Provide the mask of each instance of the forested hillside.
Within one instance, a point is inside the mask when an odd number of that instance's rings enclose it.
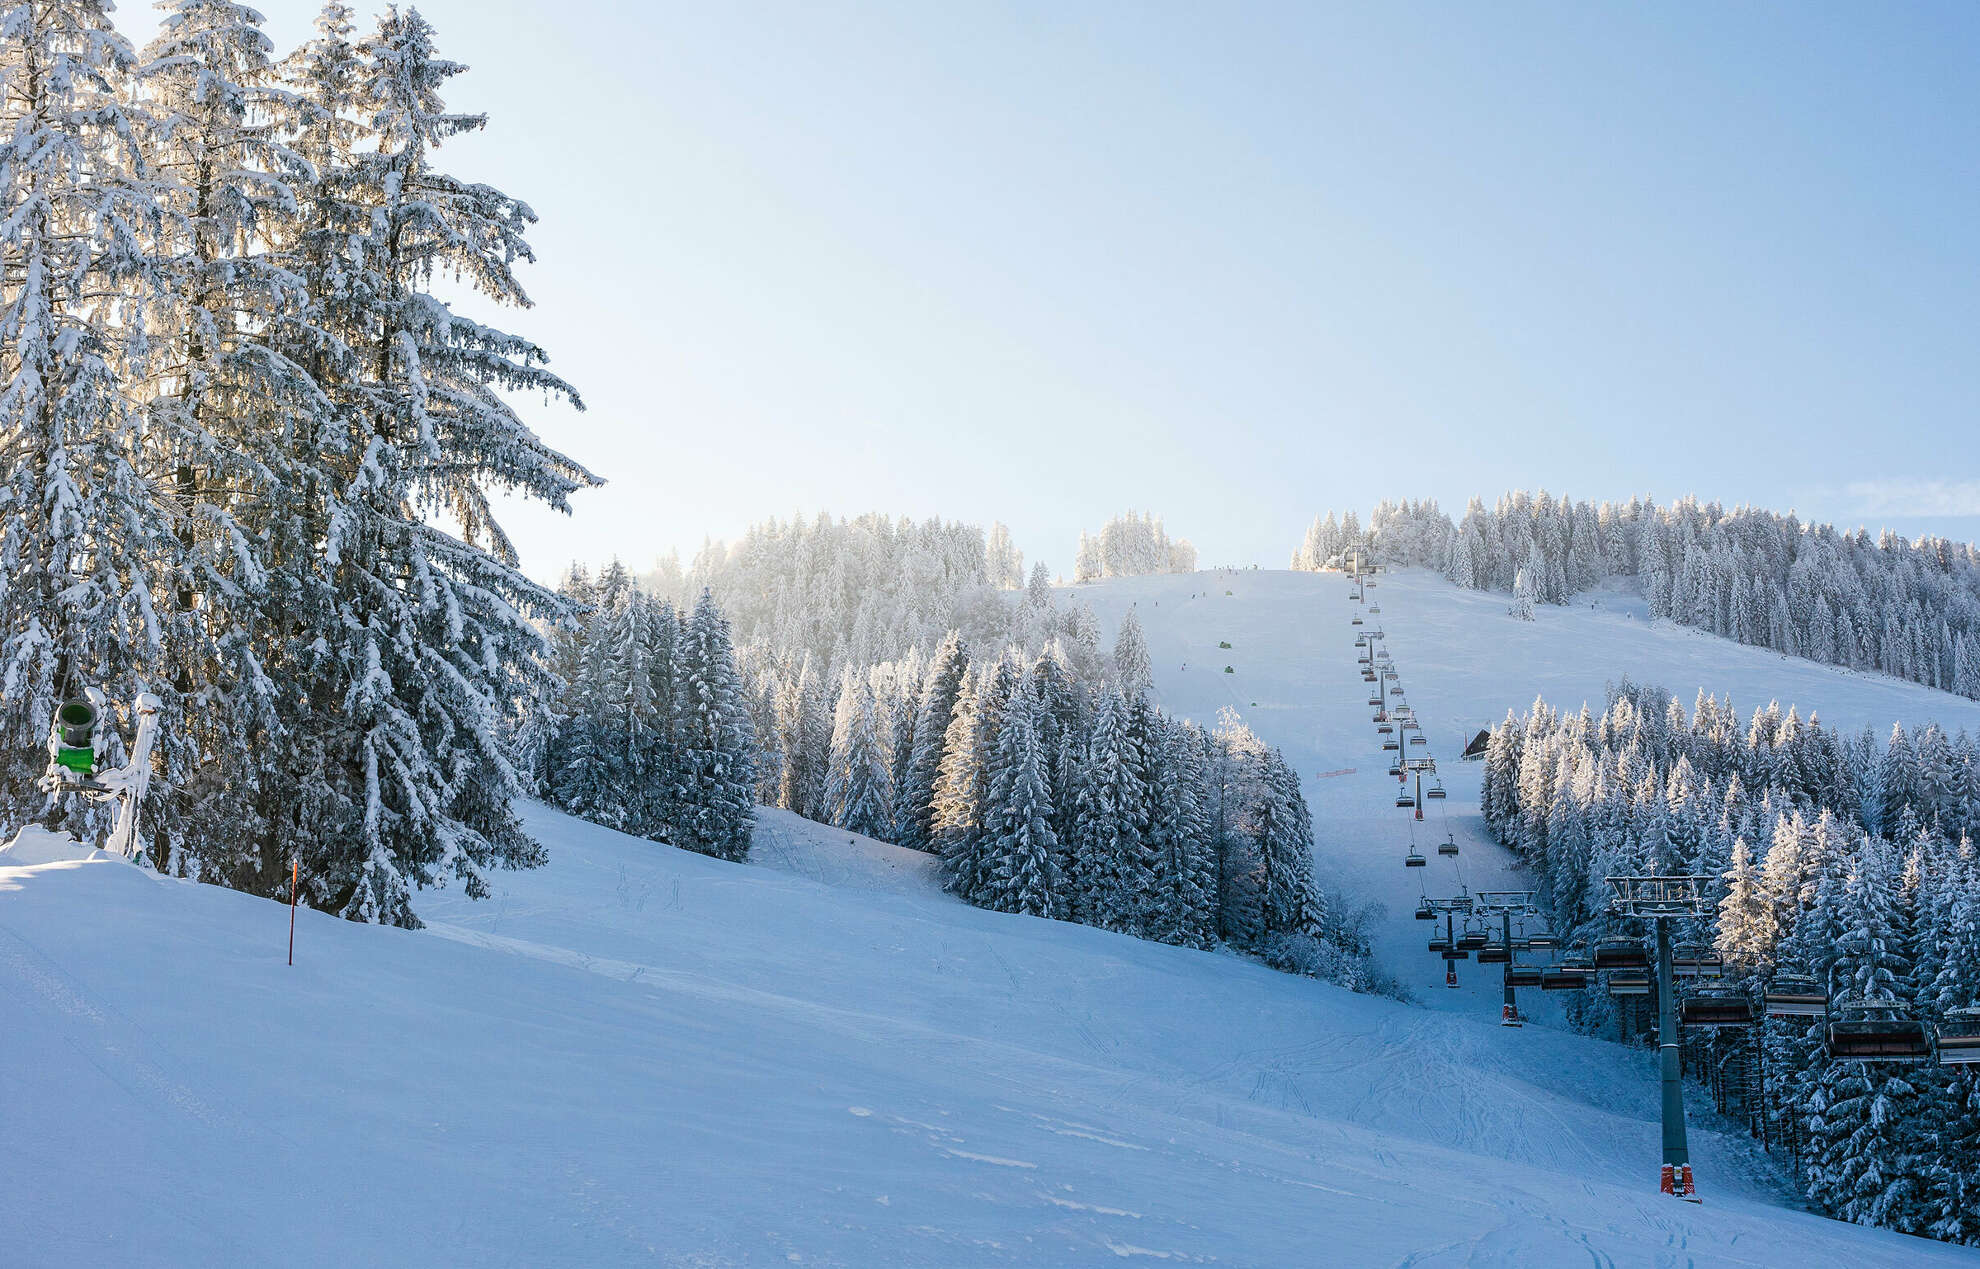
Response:
[[[1600,505],[1554,498],[1508,493],[1490,510],[1474,498],[1456,524],[1433,502],[1383,502],[1363,529],[1354,513],[1314,521],[1291,566],[1311,570],[1357,547],[1390,564],[1434,568],[1463,588],[1515,591],[1522,600],[1558,604],[1612,576],[1635,579],[1649,603],[1651,615],[1818,662],[1879,671],[1980,699],[1980,555],[1972,545],[1934,537],[1908,542],[1887,531],[1877,537],[1753,508],[1732,509],[1686,497],[1663,507],[1640,498]]]
[[[1665,693],[1623,683],[1601,711],[1560,712],[1537,700],[1523,720],[1510,715],[1492,732],[1480,802],[1485,821],[1526,862],[1557,925],[1577,943],[1642,935],[1637,923],[1611,914],[1607,876],[1650,873],[1703,875],[1715,914],[1698,934],[1724,957],[1732,985],[1755,993],[1781,975],[1805,976],[1826,996],[1864,1001],[1889,1016],[1937,1021],[1980,1000],[1980,749],[1966,732],[1951,737],[1933,724],[1910,734],[1899,724],[1884,743],[1868,730],[1847,736],[1771,704],[1743,724],[1726,703],[1701,693],[1690,713]],[[1742,1029],[1692,1039],[1695,1069],[1737,1080],[1769,1135],[1790,1153],[1812,1200],[1841,1217],[1957,1241],[1980,1239],[1980,1082],[1966,1069],[1831,1060],[1818,1027],[1799,1017],[1766,1019],[1756,1051]],[[1569,1014],[1584,1029],[1646,1035],[1654,1020],[1605,993],[1576,993]]]

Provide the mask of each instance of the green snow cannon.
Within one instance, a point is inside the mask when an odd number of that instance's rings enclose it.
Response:
[[[56,714],[56,763],[80,776],[88,777],[95,765],[94,741],[98,718],[97,708],[86,698],[70,698],[62,703]]]

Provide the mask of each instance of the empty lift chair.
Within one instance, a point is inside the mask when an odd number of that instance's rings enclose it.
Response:
[[[1446,841],[1437,845],[1437,853],[1442,857],[1456,857],[1461,853],[1457,843],[1455,843],[1453,834],[1447,832]]]
[[[1427,863],[1426,859],[1419,851],[1413,843],[1409,848],[1405,861],[1406,867],[1413,868],[1425,867]],[[1419,917],[1422,913],[1428,909],[1419,909]]]
[[[1958,1065],[1980,1063],[1980,1005],[1949,1010],[1938,1028],[1937,1039],[1938,1061],[1943,1065]]]
[[[1543,970],[1538,967],[1514,964],[1509,964],[1504,972],[1504,986],[1515,989],[1526,988],[1544,988]]]
[[[1689,978],[1717,978],[1723,976],[1724,958],[1713,948],[1708,945],[1692,943],[1678,945],[1672,952],[1672,971],[1675,976]]]
[[[1439,779],[1425,792],[1425,798],[1436,800],[1445,800],[1446,793]]]
[[[1582,967],[1565,965],[1548,967],[1542,970],[1540,986],[1545,991],[1585,989],[1589,984],[1589,971]]]
[[[1413,797],[1409,792],[1405,791],[1398,794],[1395,804],[1398,808],[1413,809],[1416,805]]]
[[[1497,964],[1510,965],[1512,958],[1511,948],[1501,942],[1489,942],[1477,950],[1477,959],[1480,964]]]
[[[1647,996],[1650,991],[1650,982],[1648,973],[1643,970],[1620,970],[1611,973],[1608,982],[1608,992],[1612,997]]]
[[[1415,920],[1435,920],[1437,915],[1435,910],[1426,899],[1420,903],[1414,914]]]
[[[1828,996],[1811,977],[1793,974],[1775,974],[1769,983],[1763,999],[1766,1014],[1771,1017],[1824,1017],[1828,1011]]]
[[[1600,941],[1594,949],[1593,968],[1598,971],[1605,972],[1617,970],[1648,970],[1649,958],[1646,950],[1640,941],[1628,939],[1606,939]]]
[[[1680,1001],[1679,1022],[1682,1028],[1713,1028],[1751,1025],[1755,1018],[1751,1000],[1745,996],[1727,993],[1709,993],[1690,997]]]
[[[1929,1060],[1933,1055],[1931,1031],[1926,1023],[1900,1015],[1895,1001],[1851,999],[1832,1002],[1827,1038],[1828,1055],[1832,1061],[1912,1062]]]

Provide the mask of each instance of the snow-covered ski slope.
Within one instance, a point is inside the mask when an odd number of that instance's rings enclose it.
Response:
[[[1594,591],[1567,607],[1540,606],[1532,623],[1514,619],[1504,594],[1460,590],[1425,570],[1380,575],[1366,598],[1381,610],[1354,628],[1349,580],[1342,574],[1239,569],[1109,580],[1072,589],[1094,609],[1109,642],[1130,605],[1144,627],[1161,702],[1172,712],[1207,724],[1229,705],[1300,770],[1316,822],[1321,876],[1330,886],[1389,908],[1376,933],[1380,956],[1431,1007],[1495,1017],[1502,994],[1497,967],[1459,966],[1460,989],[1446,991],[1442,962],[1425,949],[1431,926],[1411,919],[1420,896],[1525,887],[1509,853],[1486,839],[1477,809],[1482,764],[1457,760],[1471,736],[1543,696],[1558,708],[1603,707],[1607,685],[1624,676],[1673,691],[1688,708],[1699,688],[1731,698],[1743,717],[1772,700],[1852,731],[1868,723],[1885,735],[1894,721],[1980,730],[1980,703],[1881,675],[1861,674],[1738,644],[1668,622],[1650,622],[1643,600],[1621,590]],[[1380,628],[1406,693],[1423,727],[1448,797],[1424,803],[1422,823],[1394,805],[1396,790],[1355,658],[1354,634]],[[1553,1001],[1536,991],[1523,994],[1541,1022],[1558,1016]],[[1402,866],[1412,835],[1429,862],[1418,870]],[[1461,846],[1455,860],[1435,854],[1447,831]]]
[[[0,867],[0,1264],[1093,1265],[1133,1261],[1230,1265],[1976,1265],[1980,1255],[1790,1211],[1746,1143],[1693,1126],[1705,1206],[1681,1205],[1653,1193],[1658,1141],[1650,1067],[1641,1055],[1544,1027],[1502,1030],[1484,1008],[1444,1013],[1358,996],[1228,958],[967,908],[940,894],[926,858],[766,811],[753,865],[730,866],[531,809],[550,866],[498,877],[492,901],[426,896],[427,932],[390,931],[302,913],[294,969],[283,964],[288,914],[280,904],[149,875],[108,857]],[[1365,765],[1373,737],[1345,729],[1335,753],[1321,694],[1357,695],[1338,577],[1158,578],[1086,588],[1100,609],[1141,603],[1169,704],[1192,714],[1219,703],[1192,640],[1229,638],[1244,712],[1307,767]],[[1315,808],[1375,820],[1371,786],[1345,776]],[[1447,657],[1447,692],[1484,714],[1498,706]],[[1396,654],[1414,691],[1403,618],[1415,582],[1396,579]],[[1423,582],[1415,601],[1426,615],[1475,600]],[[1516,650],[1484,658],[1533,691]],[[1432,671],[1423,654],[1424,718],[1437,736]],[[1214,580],[1216,629],[1189,607]],[[1337,867],[1375,881],[1374,862]]]

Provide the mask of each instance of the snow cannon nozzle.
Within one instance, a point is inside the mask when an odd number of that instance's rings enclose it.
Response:
[[[95,765],[95,737],[99,716],[97,706],[89,699],[77,697],[65,700],[58,708],[56,716],[56,747],[55,760],[58,765],[81,776],[89,776]]]

